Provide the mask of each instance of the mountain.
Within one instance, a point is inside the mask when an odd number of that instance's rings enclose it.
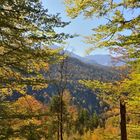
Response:
[[[87,88],[80,84],[79,85],[79,80],[95,80],[110,81],[119,79],[119,71],[114,71],[114,69],[110,67],[106,67],[111,65],[111,60],[110,56],[106,55],[92,55],[84,57],[81,57],[71,52],[65,50],[65,53],[69,55],[71,57],[68,57],[66,67],[67,65],[67,74],[71,76],[68,77],[68,82],[66,87],[70,92],[72,96],[72,102],[76,105],[87,109],[91,112],[95,111],[98,112],[103,109],[99,104],[100,101],[97,98],[95,93],[91,90]],[[37,91],[33,89],[31,88],[33,87],[28,87],[28,89],[27,93],[33,95],[39,100],[46,104],[49,103],[50,100],[52,96],[58,94],[57,88],[55,84],[51,83],[52,84],[49,84],[48,88]],[[43,73],[47,76],[46,77],[50,76],[50,78],[55,80],[59,77],[58,72],[58,63],[54,65],[50,66],[50,71],[47,73]],[[13,93],[15,94],[13,96],[8,99],[10,100],[14,100],[22,96],[17,93]],[[55,49],[59,48],[56,46],[51,46]]]
[[[111,59],[110,55],[88,55],[90,56],[86,56],[85,59],[87,63],[91,64],[95,63],[106,66],[110,66],[111,64]]]
[[[117,59],[118,58],[112,57],[113,56],[106,54],[107,55],[102,55],[98,54],[100,55],[91,55],[87,56],[84,58],[86,63],[92,64],[96,63],[104,66],[119,66],[124,65],[124,63]]]
[[[93,65],[97,64],[95,65],[109,66],[109,67],[114,66],[120,66],[124,65],[124,63],[117,59],[118,58],[112,57],[113,56],[107,54],[103,55],[102,54],[94,55],[90,55],[83,57],[82,57],[72,54],[72,56],[78,59],[83,62],[89,64]]]
[[[93,65],[98,65],[107,66],[111,67],[109,66],[121,66],[125,64],[125,63],[121,61],[121,60],[116,57],[114,57],[108,54],[104,54],[90,55],[83,57],[80,56],[74,53],[67,50],[63,50],[62,52],[73,58],[75,58],[85,63]],[[49,48],[56,49],[60,48],[60,47],[56,45],[53,45]]]
[[[100,107],[99,103],[100,101],[96,98],[96,94],[91,90],[83,86],[84,85],[79,84],[79,80],[83,79],[90,80],[96,79],[97,80],[101,79],[104,81],[110,81],[119,78],[118,73],[119,75],[118,71],[114,71],[112,68],[108,67],[103,67],[105,66],[87,64],[83,62],[76,58],[70,57],[69,57],[66,62],[67,69],[68,81],[66,88],[71,94],[72,96],[72,102],[76,105],[87,109],[91,112],[95,111],[96,109],[96,112],[100,112],[103,108],[104,107]],[[34,94],[35,97],[44,103],[48,103],[53,95],[59,94],[57,89],[59,85],[59,82],[57,85],[52,83],[52,84],[49,85],[48,88],[37,91],[33,90],[30,86],[28,93]],[[49,76],[51,80],[56,79],[59,77],[59,73],[58,72],[59,66],[57,65],[52,65],[50,68]]]
[[[65,54],[69,55],[70,57],[75,58],[87,64],[95,65],[110,66],[108,67],[115,66],[120,66],[124,65],[124,63],[116,57],[114,57],[108,54],[102,54],[94,55],[90,55],[83,57],[80,56],[75,54],[75,53],[67,51],[68,50],[65,50]]]
[[[83,62],[78,59],[73,57],[69,57],[66,62],[67,69],[68,81],[66,88],[71,93],[72,97],[72,102],[76,105],[87,109],[91,112],[95,111],[96,109],[96,112],[101,112],[99,111],[103,110],[103,107],[100,107],[99,103],[100,101],[96,98],[96,94],[91,90],[87,88],[80,84],[79,85],[79,80],[83,79],[90,80],[95,80],[110,81],[114,80],[119,79],[119,72],[117,71],[113,71],[115,70],[110,67],[107,67],[99,65],[93,64],[88,64]],[[29,87],[27,93],[31,94],[29,95],[34,95],[36,98],[46,104],[48,104],[52,96],[58,94],[56,83],[52,83],[50,84],[49,84],[48,88],[37,91]],[[50,70],[47,74],[46,72],[46,76],[47,78],[49,74],[49,78],[53,80],[57,79],[59,77],[59,73],[58,72],[59,67],[57,64],[50,66]],[[10,96],[10,100],[17,99],[20,95],[17,94],[19,93],[14,93],[14,94],[11,98]],[[59,87],[59,82],[58,85]]]

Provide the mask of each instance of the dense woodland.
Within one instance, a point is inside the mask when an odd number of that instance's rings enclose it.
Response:
[[[91,46],[86,53],[91,53],[94,49],[101,48],[107,48],[113,56],[118,56],[114,59],[123,61],[124,65],[118,66],[113,66],[109,67],[96,64],[87,64],[67,54],[63,49],[67,39],[76,37],[77,36],[65,33],[65,26],[69,26],[70,22],[61,21],[61,15],[57,14],[55,15],[48,13],[49,9],[45,9],[40,0],[0,0],[0,140],[140,140],[140,51],[140,0],[63,0],[68,16],[72,18],[76,18],[82,14],[85,18],[92,18],[92,20],[101,19],[106,19],[105,23],[98,26],[92,30],[92,35],[84,37],[84,41]],[[61,33],[55,32],[58,28],[62,29]],[[62,46],[57,48],[50,48],[54,45]]]

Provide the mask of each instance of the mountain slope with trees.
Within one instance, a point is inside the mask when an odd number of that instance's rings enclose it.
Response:
[[[119,76],[122,71],[116,70],[114,68],[102,66],[100,65],[92,65],[84,63],[77,59],[76,58],[68,57],[67,61],[66,62],[66,66],[65,66],[67,70],[66,74],[68,75],[68,83],[66,89],[69,90],[73,98],[72,99],[74,104],[80,107],[86,108],[87,109],[92,113],[95,111],[99,112],[104,108],[99,105],[99,103],[100,102],[96,97],[96,96],[93,91],[87,88],[79,83],[79,80],[96,80],[111,81],[118,80],[119,78]],[[52,96],[57,95],[57,87],[53,83],[49,85],[47,89],[43,89],[39,91],[32,91],[30,87],[30,89],[29,93],[33,93],[37,99],[38,99],[45,103],[48,103]],[[45,76],[55,80],[56,80],[58,76],[58,68],[57,64],[50,67],[50,71]],[[46,95],[48,95],[47,97],[46,99]]]

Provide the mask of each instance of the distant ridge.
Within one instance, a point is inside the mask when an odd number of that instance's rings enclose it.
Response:
[[[90,64],[95,63],[105,66],[120,66],[125,64],[116,58],[111,56],[112,55],[106,54],[99,54],[97,55],[90,55],[85,57],[86,62]]]
[[[116,59],[118,58],[113,58],[111,55],[107,54],[102,54],[90,55],[83,57],[80,56],[74,53],[67,50],[63,50],[65,51],[65,54],[69,55],[69,56],[77,59],[87,64],[95,65],[110,66],[108,67],[113,66],[121,66],[125,64],[119,60]],[[51,48],[53,49],[55,49],[60,48],[56,45],[52,45]]]

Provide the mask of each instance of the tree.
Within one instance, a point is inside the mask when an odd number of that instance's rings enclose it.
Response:
[[[139,0],[122,0],[124,1],[110,0],[99,1],[93,0],[94,1],[88,0],[65,0],[66,6],[66,10],[69,16],[73,17],[73,18],[77,17],[80,13],[84,13],[84,16],[89,17],[95,17],[100,19],[104,19],[104,24],[102,24],[93,29],[93,33],[91,36],[87,37],[86,38],[87,43],[92,44],[90,51],[97,48],[103,48],[103,47],[107,48],[116,55],[116,54],[120,56],[132,65],[132,70],[139,78],[139,73],[140,71],[136,71],[139,69],[140,61],[140,54],[139,56],[140,50],[139,35],[140,23],[140,18],[139,13],[138,11],[140,7],[140,3]],[[139,89],[139,83],[140,82],[135,79],[131,80],[130,81],[130,82],[135,81],[135,85],[136,84],[133,88]],[[126,140],[127,139],[125,129],[121,129],[122,131],[122,140]],[[124,103],[120,99],[120,107],[124,108],[124,112],[119,112],[124,115],[125,110]],[[121,89],[121,93],[125,93]],[[131,14],[130,11],[134,11]],[[129,17],[127,15],[128,13]]]
[[[55,134],[56,131],[57,133],[57,139],[59,139],[61,135],[61,133],[62,133],[62,137],[63,139],[63,134],[64,132],[63,133],[61,132],[65,130],[62,129],[61,126],[62,125],[64,126],[65,121],[68,116],[68,113],[66,105],[64,100],[61,101],[60,96],[56,95],[57,96],[53,96],[50,104],[50,112],[53,116],[52,119],[53,117],[52,122],[53,123],[49,125],[51,125],[51,132],[50,130],[51,134],[53,130]],[[62,113],[62,119],[61,116],[61,111]],[[62,120],[62,124],[59,123],[61,123],[61,122]],[[51,138],[52,140],[52,135]],[[62,109],[61,107],[62,105]]]
[[[66,91],[68,82],[70,75],[69,71],[68,70],[68,66],[67,68],[68,63],[67,62],[68,56],[65,55],[65,52],[61,52],[62,59],[57,63],[55,71],[56,72],[55,74],[51,72],[49,74],[49,78],[52,79],[53,79],[53,83],[56,89],[55,93],[58,97],[60,105],[57,107],[59,108],[58,111],[59,112],[58,115],[58,135],[57,139],[63,140],[63,135],[64,131],[63,126],[64,128],[64,116],[65,112],[64,107],[64,98]]]
[[[91,128],[97,128],[99,124],[99,118],[97,114],[95,113],[97,112],[94,112],[91,119]]]
[[[120,110],[120,115],[121,123],[120,121],[121,131],[121,138],[122,140],[127,139],[126,124],[126,106],[127,104],[127,110],[128,112],[133,114],[135,110],[135,106],[138,106],[139,104],[139,100],[138,100],[140,96],[139,91],[139,89],[140,83],[136,81],[139,80],[134,77],[131,74],[127,80],[126,78],[120,81],[116,81],[111,83],[110,82],[106,83],[101,81],[96,80],[92,81],[80,81],[81,83],[94,90],[97,92],[98,90],[98,95],[100,99],[108,103],[112,108],[116,106],[119,106]],[[133,112],[132,110],[129,112],[130,109],[128,108],[133,108]],[[130,78],[131,75],[131,79]]]
[[[46,80],[43,80],[43,74],[39,72],[48,70],[48,64],[55,61],[59,58],[58,51],[50,49],[49,46],[55,43],[60,43],[64,39],[65,39],[69,36],[63,33],[59,33],[59,34],[55,32],[55,27],[59,28],[60,27],[64,27],[69,24],[66,22],[62,22],[59,15],[52,15],[48,14],[48,10],[44,9],[43,8],[39,0],[34,0],[30,1],[24,0],[6,0],[0,2],[0,37],[1,35],[0,42],[0,81],[1,93],[6,93],[10,91],[10,89],[16,88],[25,85],[35,85],[37,83],[41,85],[41,81],[45,86]]]
[[[93,1],[87,0],[65,0],[66,6],[66,10],[69,16],[73,18],[77,17],[79,13],[84,13],[85,18],[86,17],[91,17],[104,18],[105,22],[105,24],[100,24],[102,25],[97,26],[97,28],[93,29],[93,33],[91,37],[87,37],[87,42],[92,44],[94,48],[99,48],[106,47],[110,49],[116,51],[114,52],[124,53],[128,55],[136,53],[139,54],[139,49],[138,51],[139,45],[139,24],[140,18],[139,13],[135,13],[139,11],[140,4],[139,0],[127,0],[123,1],[123,0],[119,1],[115,0],[107,0],[101,1],[91,0]],[[126,32],[126,30],[130,32],[129,34],[124,32]],[[129,12],[129,10],[133,11],[133,13]],[[129,14],[129,18],[128,19],[127,14]]]
[[[47,109],[48,108],[41,103],[42,102],[37,101],[34,97],[27,95],[23,97],[21,97],[16,101],[12,102],[8,102],[8,101],[3,103],[3,108],[1,103],[0,105],[1,110],[0,115],[0,139],[6,139],[13,138],[11,139],[21,138],[32,139],[37,140],[35,139],[43,138],[47,136],[47,131],[46,131],[48,126],[46,125],[46,121],[49,121],[44,117],[48,116]]]
[[[61,50],[53,50],[49,47],[56,43],[60,43],[64,40],[70,36],[64,33],[58,33],[54,30],[57,28],[62,28],[69,24],[69,22],[65,22],[61,21],[61,19],[58,14],[54,15],[48,14],[48,10],[43,8],[42,4],[41,4],[40,0],[2,0],[0,3],[0,102],[1,107],[2,106],[3,110],[7,108],[6,103],[5,97],[11,95],[14,91],[22,94],[26,94],[27,90],[27,86],[30,85],[35,88],[39,88],[46,87],[48,83],[48,79],[44,76],[44,72],[48,71],[49,67],[49,64],[55,63],[59,61],[61,57],[59,51]],[[6,120],[11,113],[10,110]],[[21,120],[22,119],[21,115],[18,116]],[[6,122],[8,121],[3,121]]]
[[[77,122],[77,129],[78,131],[81,135],[85,133],[83,132],[86,131],[89,129],[89,123],[90,117],[89,113],[86,109],[82,109],[82,111],[81,109],[78,115]]]

